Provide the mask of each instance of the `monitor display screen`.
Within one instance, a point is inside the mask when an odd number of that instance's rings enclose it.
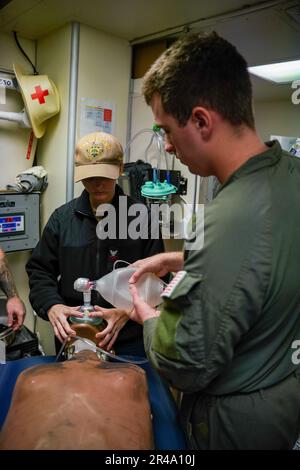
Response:
[[[15,235],[21,234],[25,232],[25,215],[24,213],[20,213],[18,214],[10,214],[0,215],[0,236]]]

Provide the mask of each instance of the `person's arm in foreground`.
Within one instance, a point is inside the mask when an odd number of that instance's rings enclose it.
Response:
[[[8,318],[7,322],[8,326],[13,328],[14,331],[18,330],[22,325],[25,319],[26,311],[24,304],[18,295],[16,287],[10,270],[8,266],[5,254],[1,249],[0,251],[0,287],[6,295],[8,300],[7,301],[6,307]]]

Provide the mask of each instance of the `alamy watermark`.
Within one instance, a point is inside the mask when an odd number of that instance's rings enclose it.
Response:
[[[97,210],[96,215],[99,219],[96,230],[98,238],[102,240],[109,239],[129,239],[133,240],[142,239],[185,239],[185,249],[190,250],[200,250],[204,244],[204,204],[197,205],[194,212],[191,204],[184,204],[152,203],[149,208],[142,203],[137,203],[127,206],[127,196],[119,196],[119,205],[118,210],[111,204],[101,204]]]
[[[294,340],[291,346],[291,348],[295,350],[292,354],[291,359],[292,363],[295,365],[299,365],[300,363],[300,340]]]
[[[300,80],[295,80],[294,82],[293,80],[291,87],[296,90],[292,93],[291,99],[292,103],[296,105],[300,104]]]

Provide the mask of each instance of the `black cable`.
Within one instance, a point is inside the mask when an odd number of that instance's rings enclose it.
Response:
[[[25,52],[20,44],[18,39],[17,36],[17,32],[15,31],[13,31],[14,38],[18,47],[22,53],[31,65],[32,66],[34,75],[38,75],[38,72],[28,56]]]

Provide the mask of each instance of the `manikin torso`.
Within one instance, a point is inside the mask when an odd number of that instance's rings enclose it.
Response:
[[[145,372],[137,365],[102,361],[91,351],[85,350],[80,352],[71,360],[36,366],[23,371],[18,378],[13,395],[12,403],[0,436],[0,449],[153,449],[151,414],[148,398],[148,392]]]

